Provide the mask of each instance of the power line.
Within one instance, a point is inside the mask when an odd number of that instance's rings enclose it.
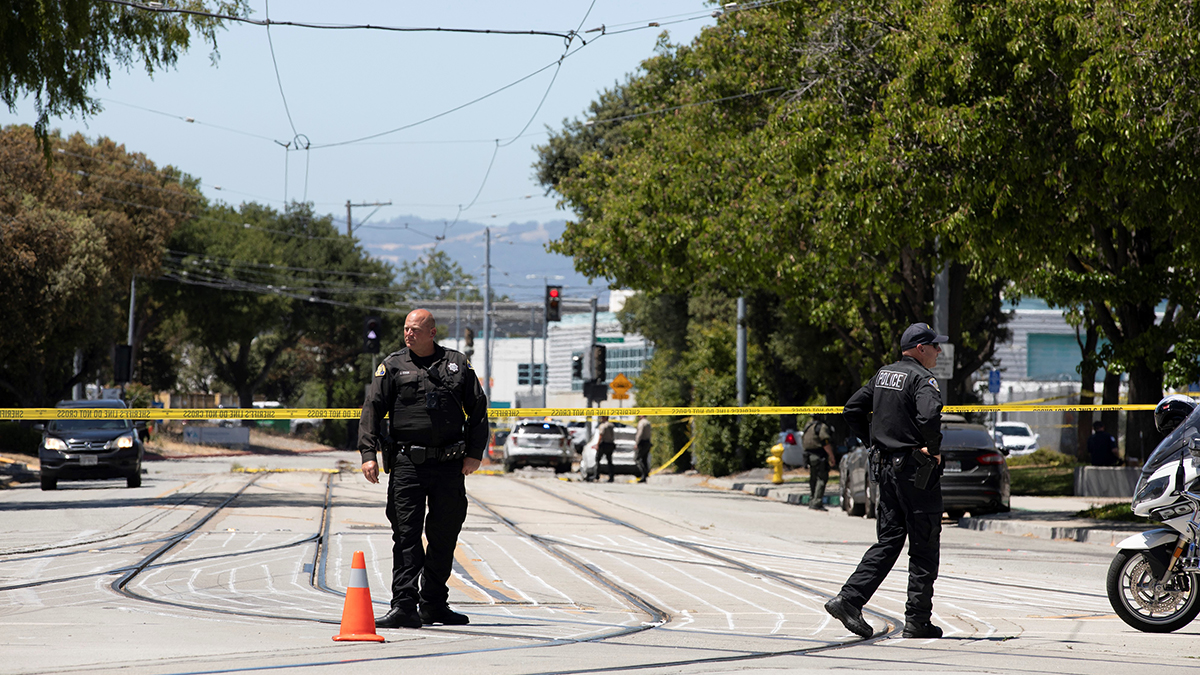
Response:
[[[258,20],[232,15],[228,15],[189,9],[165,7],[158,3],[144,4],[127,0],[101,0],[106,3],[125,6],[149,12],[181,14],[191,15],[268,27],[274,25],[326,30],[374,30],[390,32],[434,32],[506,35],[534,35],[570,39],[577,36],[574,31],[564,33],[555,31],[429,27],[401,27],[366,24],[332,24],[290,21],[273,21],[268,17],[264,20]]]

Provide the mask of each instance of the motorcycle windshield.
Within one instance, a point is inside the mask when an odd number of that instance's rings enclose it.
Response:
[[[1144,482],[1160,468],[1169,463],[1179,461],[1187,451],[1186,444],[1187,439],[1200,437],[1200,406],[1198,406],[1176,429],[1161,441],[1147,460],[1143,468],[1141,480]]]

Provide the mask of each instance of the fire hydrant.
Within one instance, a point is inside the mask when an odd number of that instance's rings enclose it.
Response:
[[[766,459],[767,464],[773,467],[772,483],[777,484],[783,483],[783,466],[782,455],[784,450],[783,445],[780,443],[771,447],[769,451],[771,456]]]

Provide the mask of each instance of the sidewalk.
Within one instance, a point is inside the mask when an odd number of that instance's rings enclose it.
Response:
[[[1151,529],[1151,524],[1078,518],[1073,514],[1096,505],[1125,502],[1123,498],[1046,497],[1016,496],[1011,498],[1011,512],[960,518],[957,527],[973,530],[1044,539],[1066,539],[1102,545],[1115,545],[1128,536]],[[771,484],[768,469],[755,469],[731,477],[706,479],[702,485],[717,489],[732,490],[791,504],[806,503],[809,494],[806,482]],[[832,508],[838,508],[840,500],[836,494],[826,496],[826,504]]]

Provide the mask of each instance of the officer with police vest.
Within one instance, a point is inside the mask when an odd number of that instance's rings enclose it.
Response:
[[[408,314],[403,328],[406,348],[388,355],[374,373],[361,414],[358,448],[361,454],[363,475],[370,483],[378,483],[379,460],[391,467],[386,513],[393,529],[392,610],[375,621],[378,628],[417,628],[428,624],[465,625],[470,618],[449,608],[447,581],[450,575],[457,538],[466,516],[465,476],[479,468],[488,439],[487,402],[476,375],[464,354],[437,345],[435,320],[429,311],[420,308]],[[386,414],[390,414],[389,429],[382,426]],[[423,529],[429,547],[421,546]]]
[[[883,368],[845,404],[844,417],[857,436],[871,441],[870,470],[878,482],[877,543],[871,546],[837,596],[824,605],[827,611],[850,631],[868,639],[874,631],[863,618],[861,611],[897,561],[905,543],[909,539],[909,577],[904,638],[941,638],[943,629],[931,623],[933,586],[939,567],[941,519],[943,508],[940,484],[940,456],[942,395],[931,371],[948,336],[939,335],[925,323],[910,324],[901,337],[902,359]]]

